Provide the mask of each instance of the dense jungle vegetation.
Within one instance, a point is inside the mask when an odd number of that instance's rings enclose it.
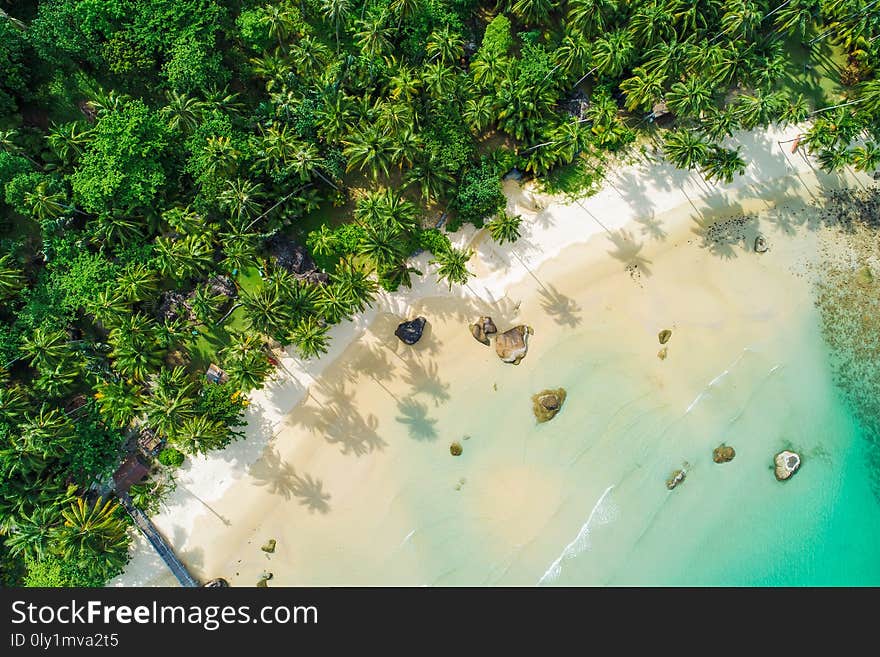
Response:
[[[612,155],[654,146],[675,165],[696,169],[709,181],[729,182],[747,166],[729,138],[736,129],[809,120],[802,141],[823,167],[874,171],[880,164],[880,2],[851,0],[281,0],[0,0],[0,564],[3,583],[39,586],[100,585],[122,570],[129,550],[126,518],[106,489],[109,478],[145,428],[163,442],[152,479],[131,489],[136,503],[151,509],[185,456],[223,447],[241,434],[246,397],[274,371],[273,349],[289,344],[304,359],[327,351],[327,329],[365,309],[381,288],[392,290],[428,273],[456,285],[467,281],[469,253],[452,248],[444,230],[485,223],[499,242],[517,239],[520,219],[505,214],[500,178],[514,167],[568,190],[597,182]],[[416,272],[406,259],[420,249],[432,253],[431,272]],[[228,383],[210,384],[203,375],[211,362],[228,372]],[[661,102],[669,112],[662,128],[652,119]]]

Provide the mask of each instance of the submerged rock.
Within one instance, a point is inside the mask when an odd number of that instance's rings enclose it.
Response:
[[[461,444],[457,442],[453,442],[450,446],[450,453],[454,456],[460,456],[463,451]]]
[[[668,352],[668,347],[665,346],[658,351],[657,355],[660,360],[664,360],[667,358]]]
[[[733,447],[725,445],[723,443],[713,450],[713,461],[716,463],[725,463],[731,461],[735,456],[735,451]]]
[[[769,246],[766,240],[762,235],[758,235],[755,239],[754,244],[754,248],[755,252],[759,253],[763,253],[768,252]]]
[[[532,396],[533,406],[533,410],[538,422],[546,422],[553,418],[560,410],[566,398],[566,391],[562,388],[557,389],[548,389],[540,392]]]
[[[419,317],[415,319],[403,322],[399,325],[395,331],[395,335],[406,344],[413,345],[418,342],[422,336],[427,320],[423,317]]]
[[[686,469],[676,469],[672,474],[666,482],[666,487],[670,490],[674,489],[681,483],[685,480],[686,474]]]
[[[873,281],[873,274],[870,268],[866,265],[859,269],[856,273],[856,280],[858,284],[865,286],[870,285]]]
[[[660,344],[664,345],[668,342],[672,335],[672,331],[668,329],[664,329],[659,332],[658,337]]]
[[[525,356],[527,352],[528,336],[534,332],[531,328],[525,325],[520,325],[502,333],[499,333],[496,338],[496,352],[501,360],[505,362],[517,365]]]
[[[801,457],[796,453],[788,450],[777,453],[774,459],[775,469],[775,475],[778,481],[782,481],[786,480],[792,476],[799,468],[801,464]]]
[[[270,539],[267,543],[261,546],[261,550],[267,553],[274,553],[276,545],[276,539]]]
[[[264,571],[256,584],[256,587],[267,588],[267,582],[273,578],[273,573]]]

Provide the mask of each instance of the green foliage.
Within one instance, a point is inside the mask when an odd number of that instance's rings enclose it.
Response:
[[[116,208],[151,208],[166,184],[169,140],[168,129],[156,112],[149,109],[141,100],[131,100],[118,109],[103,115],[95,127],[94,136],[82,157],[80,166],[70,178],[75,200],[91,212],[109,212]]]
[[[122,453],[125,437],[121,431],[109,428],[101,422],[94,407],[89,403],[87,414],[76,421],[76,437],[71,445],[69,456],[69,471],[80,486],[87,487],[92,481],[99,480],[113,473]]]
[[[495,168],[491,163],[484,159],[479,165],[468,169],[464,174],[454,193],[450,207],[456,214],[455,218],[449,222],[449,230],[454,230],[463,223],[471,223],[478,227],[482,226],[485,218],[497,212],[505,203],[505,198],[502,190],[501,179]]]
[[[179,92],[187,93],[214,87],[222,86],[229,81],[229,73],[222,66],[222,58],[219,52],[214,51],[213,35],[208,43],[195,40],[183,39],[175,44],[170,57],[163,67],[163,72],[171,88]]]
[[[177,449],[170,447],[166,447],[160,451],[157,458],[159,462],[163,465],[176,468],[181,466],[185,459],[185,454]]]
[[[203,388],[201,394],[195,402],[195,412],[199,415],[204,415],[214,421],[219,422],[228,427],[236,427],[245,426],[243,415],[248,402],[246,397],[233,385],[228,383],[206,384]]]
[[[487,25],[482,42],[478,51],[476,57],[485,61],[492,60],[496,60],[507,55],[513,44],[513,39],[511,33],[511,24],[509,19],[503,14],[499,14]]]

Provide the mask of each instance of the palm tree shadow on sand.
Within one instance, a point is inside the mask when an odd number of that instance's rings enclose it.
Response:
[[[436,406],[450,399],[450,384],[442,380],[439,375],[439,369],[436,361],[428,360],[423,364],[413,359],[407,359],[404,382],[412,388],[413,394],[423,393],[432,398]]]
[[[437,439],[436,425],[437,420],[428,416],[428,410],[426,405],[411,398],[398,403],[397,407],[401,415],[395,418],[396,421],[406,426],[410,437],[415,440],[431,442]]]
[[[539,289],[539,294],[542,308],[546,314],[553,318],[556,323],[574,328],[578,326],[582,320],[580,314],[581,308],[573,299],[563,294],[551,284],[547,284]]]
[[[643,248],[644,244],[636,239],[630,230],[621,229],[609,234],[608,238],[615,248],[607,253],[614,258],[624,263],[627,272],[635,279],[638,275],[651,276],[650,266],[651,261],[639,254]]]
[[[264,454],[262,458],[251,466],[248,472],[258,485],[263,486],[272,494],[280,496],[288,500],[294,497],[311,512],[317,511],[323,514],[329,512],[330,506],[328,502],[331,496],[324,491],[322,481],[307,474],[300,475],[290,463],[282,460],[279,453],[274,448],[270,448]]]

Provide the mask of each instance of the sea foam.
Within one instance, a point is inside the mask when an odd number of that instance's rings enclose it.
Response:
[[[592,509],[586,521],[582,526],[574,540],[567,545],[560,555],[549,567],[539,580],[537,585],[550,584],[556,581],[562,571],[562,565],[565,560],[572,559],[590,548],[589,537],[594,525],[600,526],[615,521],[617,514],[617,508],[610,502],[606,504],[606,499],[615,486],[611,485],[602,494]]]

